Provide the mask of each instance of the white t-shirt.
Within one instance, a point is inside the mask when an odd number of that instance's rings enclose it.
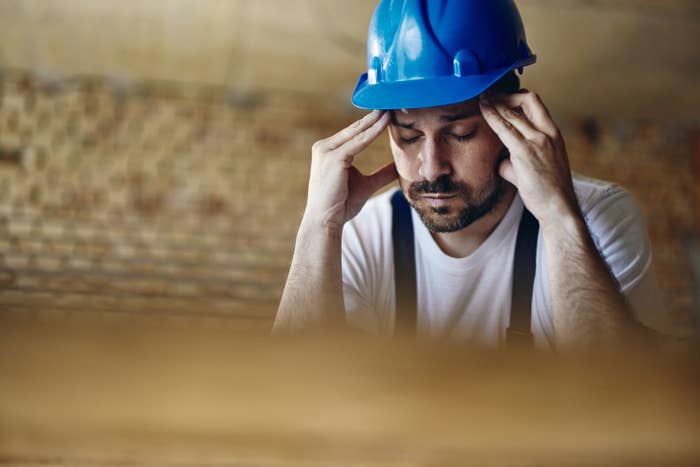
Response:
[[[414,209],[410,209],[413,217],[416,268],[418,336],[426,338],[443,338],[493,347],[503,346],[510,318],[514,248],[523,207],[522,201],[517,193],[505,216],[489,237],[467,257],[457,258],[446,255],[438,246]],[[644,219],[634,199],[618,185],[574,175],[575,192],[593,240],[619,283],[638,319],[647,326],[665,333],[673,333],[672,327],[663,308],[651,263],[652,255]],[[360,213],[346,225],[343,232],[342,267],[346,319],[350,325],[374,334],[392,335],[394,328],[395,300],[393,256],[391,195],[396,190],[390,190],[369,200]],[[535,282],[533,290],[531,330],[538,348],[553,348],[554,335],[546,256],[541,230],[538,238]]]

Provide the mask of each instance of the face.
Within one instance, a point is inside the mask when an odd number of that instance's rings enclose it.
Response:
[[[391,148],[399,175],[400,185],[410,204],[417,210],[426,226],[433,232],[453,232],[464,228],[490,212],[504,194],[506,181],[499,176],[497,171],[500,161],[508,155],[504,146],[482,117],[475,99],[458,104],[431,108],[392,111],[392,121],[389,128]]]

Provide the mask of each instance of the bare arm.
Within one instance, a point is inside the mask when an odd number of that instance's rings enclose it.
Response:
[[[573,213],[568,216],[564,216],[557,222],[543,227],[543,236],[547,258],[554,325],[558,347],[565,348],[585,348],[594,349],[599,347],[622,344],[641,343],[647,338],[652,339],[653,332],[637,322],[617,282],[596,247],[580,214]]]
[[[395,166],[391,163],[371,175],[363,175],[352,165],[355,156],[367,147],[387,127],[389,114],[375,111],[336,134],[313,145],[311,169],[307,204],[297,236],[292,262],[273,328],[273,333],[306,331],[332,327],[343,327],[344,321],[341,269],[341,250],[342,230],[345,223],[357,214],[370,196],[377,190],[397,177]]]
[[[342,325],[344,317],[341,276],[341,235],[329,229],[315,228],[306,225],[302,222],[296,241],[294,254],[272,332],[296,332],[330,326],[335,328]]]
[[[651,343],[654,334],[636,321],[614,277],[599,253],[587,229],[576,199],[564,141],[558,129],[541,100],[536,94],[526,91],[514,94],[493,96],[481,100],[481,109],[485,119],[510,151],[510,159],[502,162],[498,173],[516,186],[525,205],[539,221],[546,249],[556,344],[560,348],[572,349],[585,348],[592,349],[631,343]]]

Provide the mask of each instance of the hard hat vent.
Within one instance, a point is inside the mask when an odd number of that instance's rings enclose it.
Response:
[[[482,67],[475,53],[467,49],[461,49],[455,56],[453,61],[454,71],[454,76],[459,77],[474,75],[478,75],[482,73]]]
[[[372,58],[370,66],[368,69],[367,78],[367,82],[370,84],[375,84],[382,80],[382,62],[380,57],[374,57]]]

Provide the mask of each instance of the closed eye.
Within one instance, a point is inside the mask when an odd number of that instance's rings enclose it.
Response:
[[[417,135],[417,136],[410,138],[408,138],[400,137],[401,142],[405,144],[412,144],[416,142],[420,137],[422,135]]]
[[[463,134],[452,133],[448,134],[457,140],[457,141],[462,142],[470,139],[476,134],[476,130]],[[403,137],[399,137],[401,143],[408,145],[412,144],[418,141],[422,136],[420,134],[410,138]]]
[[[465,134],[452,134],[453,137],[457,140],[461,142],[461,141],[465,141],[473,137],[475,133],[475,131],[472,131],[472,132]]]

